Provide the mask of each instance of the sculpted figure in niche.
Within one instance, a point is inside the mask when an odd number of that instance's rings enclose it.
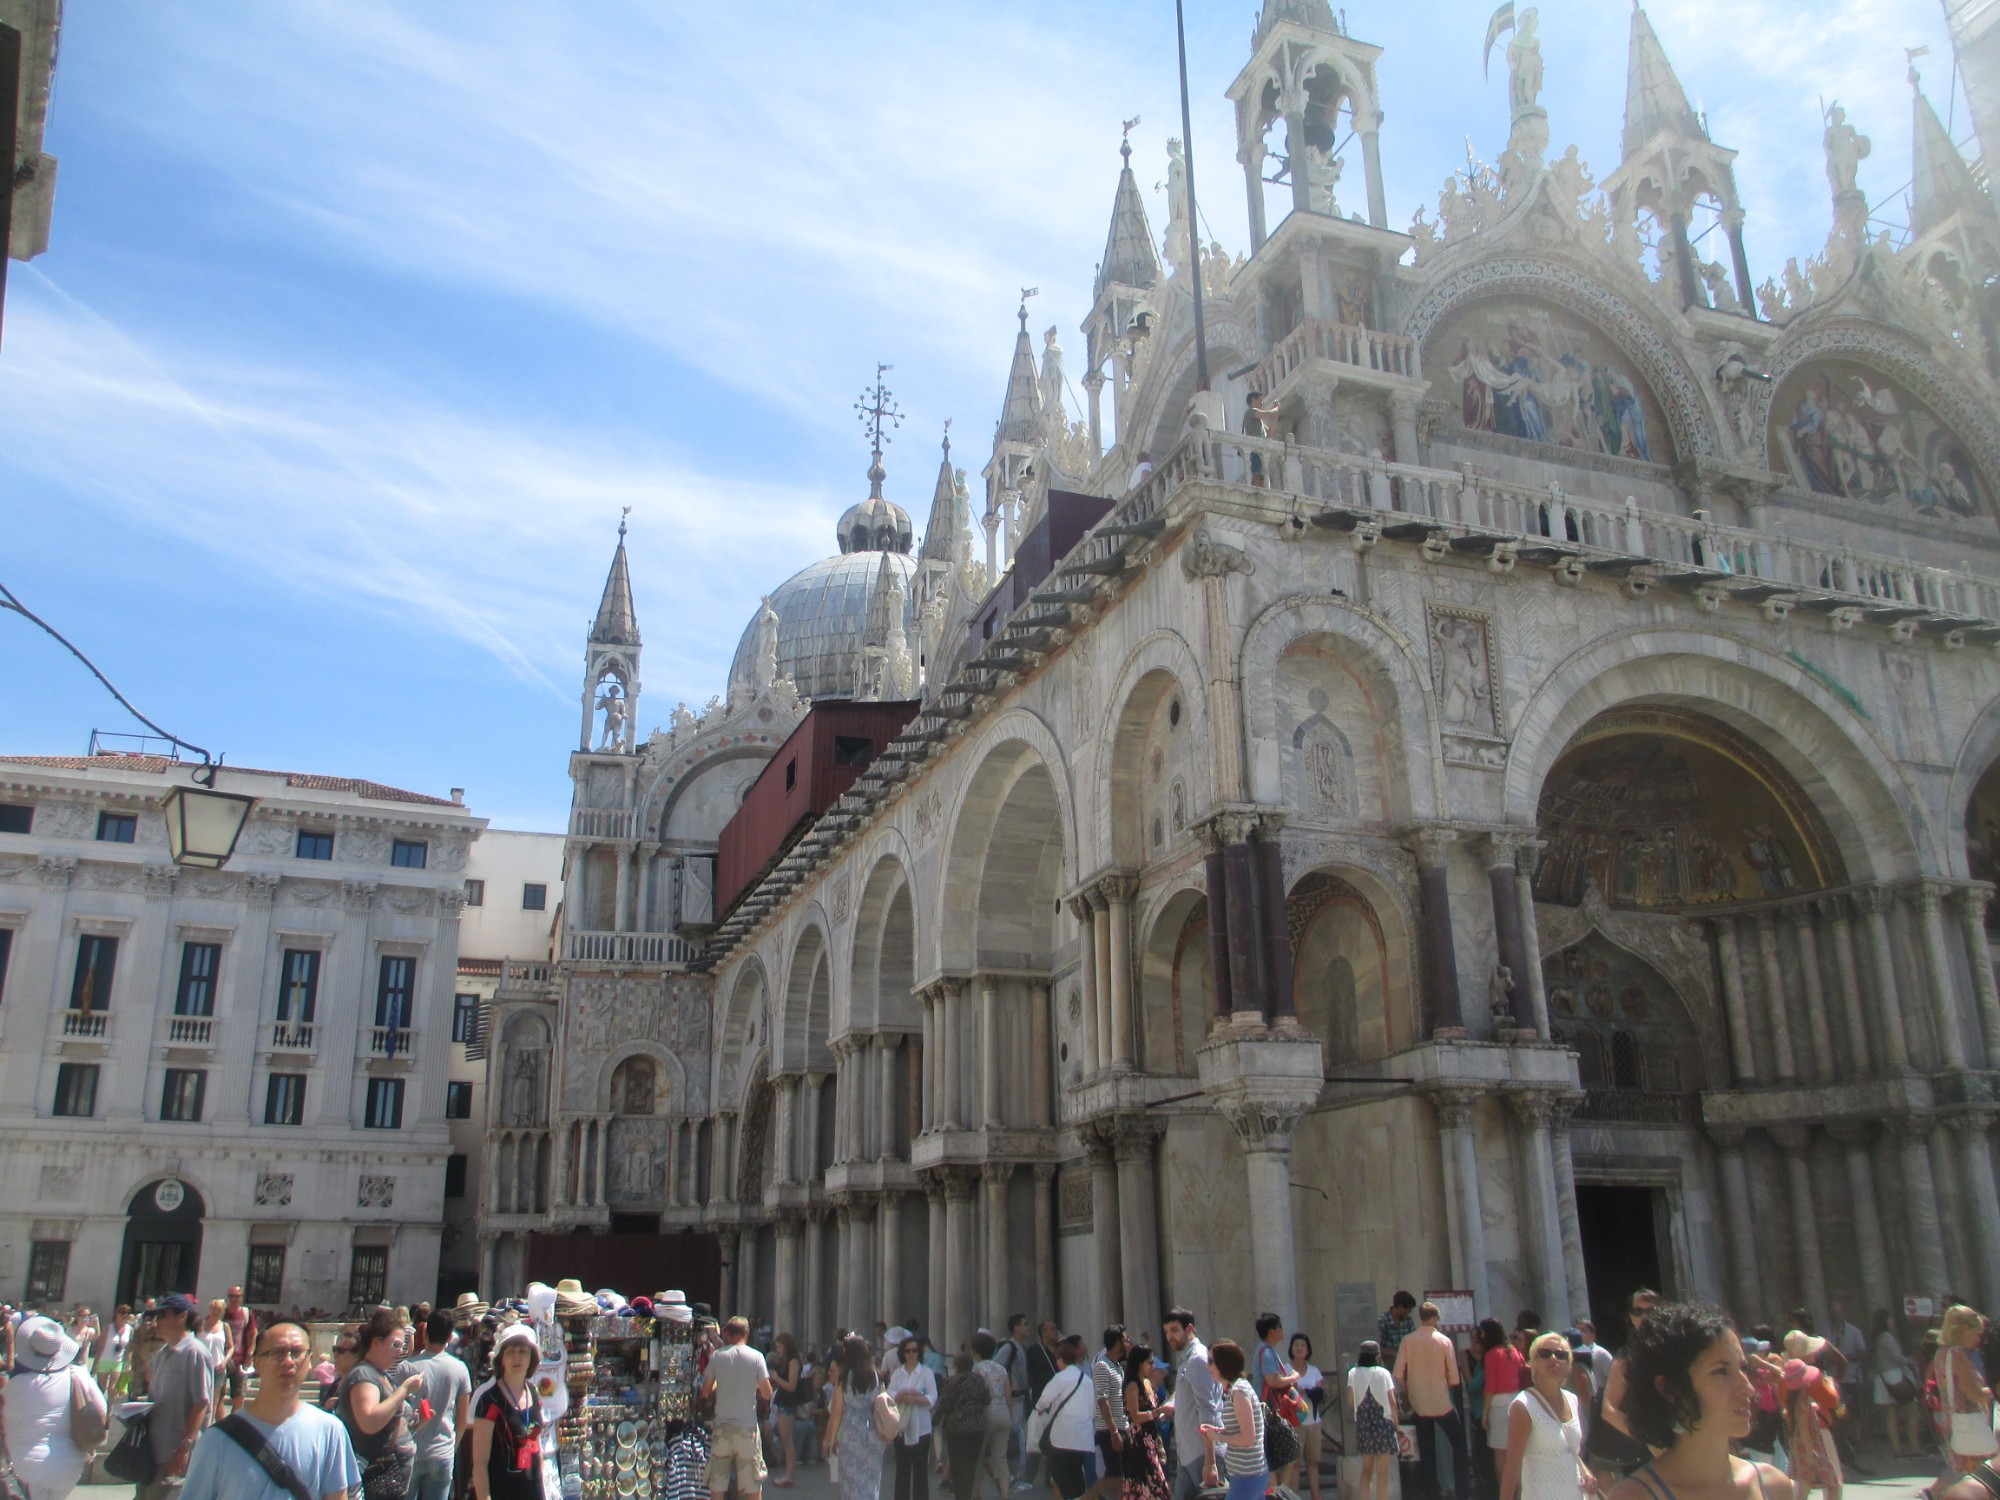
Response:
[[[621,1064],[618,1071],[618,1086],[614,1088],[613,1107],[627,1115],[641,1116],[653,1114],[655,1106],[655,1069],[650,1059],[635,1056]]]
[[[514,1053],[510,1061],[506,1087],[505,1118],[509,1125],[532,1128],[541,1124],[541,1052],[524,1049]]]
[[[1307,814],[1323,817],[1348,817],[1354,814],[1356,803],[1351,746],[1344,735],[1325,714],[1330,699],[1324,688],[1311,688],[1307,700],[1314,713],[1297,727],[1293,737],[1298,772],[1300,805]]]
[[[1435,629],[1438,649],[1438,709],[1446,722],[1485,729],[1491,724],[1489,709],[1490,686],[1487,679],[1483,633],[1477,621],[1450,617],[1440,619]]]
[[[650,1150],[647,1141],[635,1138],[627,1147],[621,1165],[621,1179],[624,1192],[629,1196],[640,1197],[648,1195],[651,1189],[652,1167]]]
[[[607,680],[602,686],[602,690],[596,701],[596,708],[605,716],[599,748],[615,747],[622,741],[627,715],[627,705],[616,680]]]

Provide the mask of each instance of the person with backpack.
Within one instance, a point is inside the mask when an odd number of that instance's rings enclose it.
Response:
[[[311,1333],[305,1324],[277,1318],[258,1331],[252,1358],[256,1389],[240,1409],[202,1434],[189,1462],[182,1500],[342,1500],[361,1489],[361,1469],[345,1430],[337,1418],[301,1400],[301,1390],[311,1358]]]
[[[78,1483],[89,1455],[101,1444],[108,1422],[106,1398],[88,1372],[76,1363],[81,1345],[58,1323],[44,1316],[26,1317],[15,1331],[15,1370],[4,1390],[4,1430],[7,1452],[31,1500],[65,1500]]]

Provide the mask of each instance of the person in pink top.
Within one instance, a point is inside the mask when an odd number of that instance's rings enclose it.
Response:
[[[1421,1492],[1425,1500],[1444,1500],[1439,1487],[1436,1444],[1440,1429],[1451,1448],[1454,1481],[1469,1493],[1465,1431],[1455,1403],[1455,1392],[1461,1384],[1457,1351],[1450,1337],[1438,1328],[1440,1314],[1436,1304],[1426,1301],[1418,1308],[1418,1329],[1403,1339],[1392,1374],[1397,1388],[1405,1394],[1414,1412],[1420,1460]]]
[[[1525,1383],[1527,1368],[1523,1352],[1509,1340],[1499,1320],[1488,1318],[1481,1323],[1481,1331],[1485,1336],[1485,1352],[1483,1356],[1485,1403],[1484,1424],[1487,1445],[1494,1454],[1496,1465],[1503,1464],[1509,1440],[1509,1418],[1516,1398]]]

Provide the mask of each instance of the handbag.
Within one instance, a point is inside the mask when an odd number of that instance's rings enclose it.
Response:
[[[1079,1370],[1079,1377],[1069,1392],[1050,1413],[1037,1444],[1038,1450],[1045,1459],[1050,1458],[1057,1451],[1053,1442],[1053,1427],[1056,1419],[1085,1382],[1085,1378]]]
[[[1948,1350],[1945,1357],[1945,1407],[1950,1414],[1949,1447],[1954,1456],[1986,1458],[2000,1451],[2000,1439],[1996,1434],[1990,1410],[1962,1412],[1955,1409],[1954,1363]]]
[[[871,1402],[871,1416],[877,1437],[886,1444],[896,1441],[901,1435],[903,1419],[900,1407],[889,1396],[885,1387],[879,1390]]]
[[[157,1470],[150,1441],[151,1408],[125,1418],[123,1435],[103,1461],[103,1470],[111,1477],[122,1482],[143,1485],[151,1482]]]
[[[1302,1450],[1298,1433],[1288,1420],[1282,1420],[1269,1401],[1265,1402],[1264,1447],[1267,1466],[1273,1473],[1300,1459]]]
[[[71,1397],[68,1415],[69,1432],[73,1445],[88,1460],[104,1442],[108,1429],[108,1411],[101,1411],[90,1402],[84,1388],[77,1380],[78,1370],[71,1366]]]

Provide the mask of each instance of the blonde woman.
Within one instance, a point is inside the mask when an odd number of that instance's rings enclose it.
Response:
[[[1582,1463],[1582,1426],[1578,1400],[1568,1386],[1575,1354],[1562,1333],[1543,1333],[1528,1345],[1527,1383],[1508,1411],[1504,1469],[1500,1486],[1500,1500],[1579,1500],[1591,1481]]]
[[[1939,1334],[1939,1348],[1930,1368],[1940,1397],[1940,1414],[1950,1423],[1944,1439],[1955,1471],[1965,1473],[1996,1453],[1997,1444],[1992,1417],[1992,1393],[1980,1377],[1969,1353],[1982,1339],[1987,1321],[1976,1310],[1961,1304],[1947,1309]]]
[[[225,1299],[215,1298],[208,1303],[200,1335],[215,1368],[213,1407],[214,1420],[219,1421],[224,1413],[227,1372],[233,1362],[234,1338],[227,1321],[227,1305]]]

